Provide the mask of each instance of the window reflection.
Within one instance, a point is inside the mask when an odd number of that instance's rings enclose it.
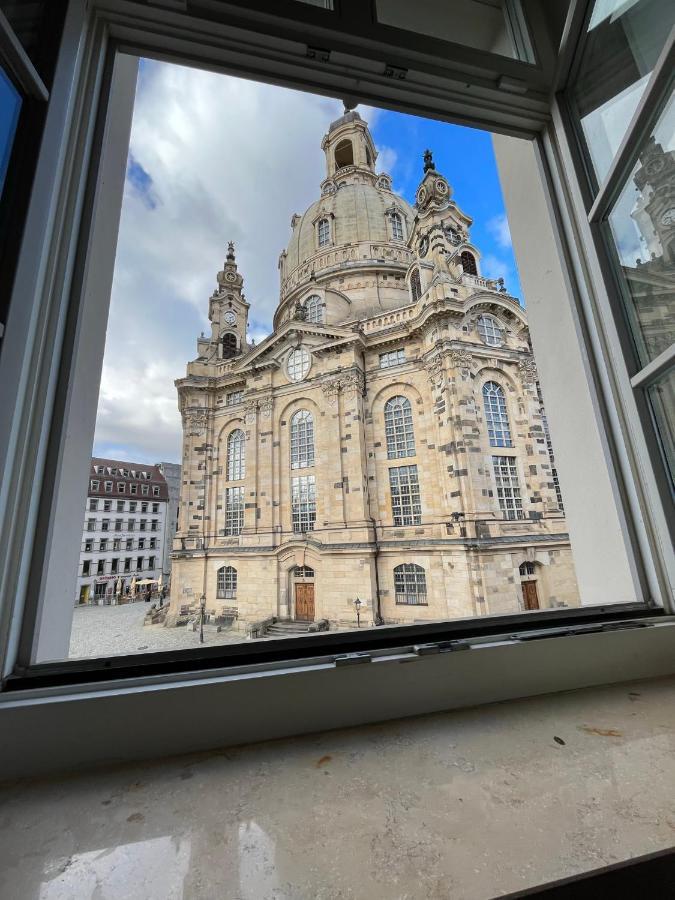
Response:
[[[672,484],[675,485],[675,368],[672,368],[666,373],[647,390],[653,414],[661,441],[662,451],[671,480]]]
[[[3,189],[22,103],[22,98],[6,74],[4,70],[0,69],[0,196]]]

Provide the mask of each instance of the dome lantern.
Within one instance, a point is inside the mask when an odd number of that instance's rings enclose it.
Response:
[[[362,120],[357,111],[346,111],[343,116],[331,123],[329,130],[322,142],[322,148],[326,156],[326,173],[328,178],[344,175],[351,180],[357,170],[364,170],[374,175],[377,152],[366,122]]]

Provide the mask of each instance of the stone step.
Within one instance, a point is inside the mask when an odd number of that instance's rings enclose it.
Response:
[[[290,634],[305,633],[309,632],[311,623],[297,622],[283,622],[276,622],[268,627],[266,631],[267,634]]]

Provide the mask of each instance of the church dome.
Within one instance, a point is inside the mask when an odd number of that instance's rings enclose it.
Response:
[[[354,290],[362,291],[363,282],[354,287],[357,272],[374,271],[405,273],[413,257],[407,243],[414,227],[415,211],[406,200],[393,192],[390,176],[375,171],[377,152],[367,125],[356,112],[349,112],[331,124],[321,143],[325,154],[327,176],[321,185],[321,196],[301,215],[294,215],[291,220],[292,235],[280,258],[281,294],[276,319],[288,312],[309,286],[330,281],[338,272],[346,282],[346,272],[352,276],[341,288],[342,293],[365,311],[363,294],[353,296]],[[386,305],[401,301],[392,296]]]

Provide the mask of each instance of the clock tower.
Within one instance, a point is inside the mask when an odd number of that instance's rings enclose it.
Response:
[[[243,293],[243,278],[237,269],[233,242],[229,242],[227,254],[223,269],[217,275],[217,285],[209,301],[209,318],[212,330],[210,346],[215,347],[219,358],[228,359],[248,350],[246,335],[249,305]]]

